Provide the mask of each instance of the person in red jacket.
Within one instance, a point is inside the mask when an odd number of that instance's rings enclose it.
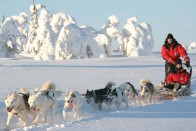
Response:
[[[166,38],[165,43],[162,47],[162,51],[161,51],[163,59],[166,61],[165,64],[165,79],[166,79],[170,71],[171,72],[175,67],[175,62],[181,57],[183,58],[186,63],[186,66],[189,67],[190,65],[190,58],[188,56],[186,51],[182,45],[177,42],[174,38],[172,34],[169,33]]]
[[[187,85],[189,81],[190,77],[188,72],[184,69],[183,70],[182,63],[181,59],[178,59],[175,63],[175,67],[174,71],[170,72],[167,77],[166,80],[167,86],[166,84],[165,88],[168,88],[172,90],[176,91],[180,89],[182,85]]]

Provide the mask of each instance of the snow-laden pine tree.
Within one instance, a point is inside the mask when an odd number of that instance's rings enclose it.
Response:
[[[32,46],[35,52],[36,52],[35,59],[38,60],[50,60],[54,59],[54,43],[53,36],[54,36],[51,25],[50,26],[51,15],[44,7],[40,12],[40,14],[38,20],[38,25],[39,25],[36,31],[37,36],[35,38],[32,44]]]
[[[189,45],[188,50],[196,49],[196,42],[193,42]]]
[[[23,51],[26,45],[27,39],[27,32],[28,16],[25,12],[23,12],[18,16],[14,16],[6,18],[2,25],[1,24],[0,33],[0,56],[3,57],[13,57],[17,54]]]
[[[32,44],[36,42],[34,42],[36,37],[37,37],[37,33],[36,31],[39,26],[38,23],[38,13],[41,9],[45,7],[46,6],[41,5],[43,4],[39,4],[35,5],[34,3],[31,5],[30,6],[31,20],[29,22],[29,27],[28,38],[27,45],[25,51],[30,54],[35,55],[38,53],[36,48],[35,45]],[[40,44],[38,43],[37,43],[38,45]]]
[[[73,23],[74,25],[75,23],[75,19],[68,15],[63,14],[65,13],[50,14],[46,9],[42,9],[38,20],[38,24],[39,26],[36,32],[37,32],[38,35],[35,40],[36,43],[35,44],[39,42],[40,43],[38,47],[37,48],[38,52],[35,58],[35,59],[40,60],[50,60],[55,59],[56,43],[59,36],[60,31],[63,27]]]
[[[132,18],[128,20],[121,33],[119,29],[119,18],[115,15],[109,16],[101,30],[98,31],[90,27],[84,25],[82,26],[78,26],[74,18],[69,15],[65,14],[61,12],[56,14],[52,14],[48,12],[44,5],[40,4],[32,4],[30,7],[31,17],[30,22],[27,21],[27,17],[24,13],[18,17],[14,16],[6,19],[1,27],[0,42],[0,55],[4,57],[8,57],[13,56],[17,53],[19,53],[24,50],[31,55],[34,59],[39,60],[50,60],[55,59],[60,60],[78,58],[101,58],[110,57],[113,51],[112,43],[114,39],[120,44],[120,48],[126,56],[131,56],[148,55],[152,53],[153,44],[153,40],[151,28],[147,23],[143,23],[137,24],[137,18]],[[25,27],[26,25],[27,22],[29,23],[29,27]],[[26,29],[30,29],[27,32]]]
[[[5,16],[4,15],[1,21],[0,19],[0,29],[5,20]]]
[[[81,34],[80,28],[75,24],[68,24],[70,25],[65,25],[61,30],[57,41],[56,44],[55,56],[57,60],[61,60],[77,58],[83,57],[83,54],[81,54],[80,49],[81,51],[83,47],[85,48],[86,44],[85,46],[84,38]]]
[[[105,24],[101,30],[102,31],[97,31],[91,27],[86,26],[84,25],[79,27],[75,24],[66,25],[62,28],[57,41],[56,43],[55,54],[56,59],[60,60],[64,59],[83,58],[101,58],[108,57],[111,55],[112,51],[112,39],[116,38],[119,36],[120,32],[118,28],[119,21],[117,17],[113,15],[114,16],[109,17]]]
[[[120,45],[120,49],[124,54],[126,56],[130,57],[134,57],[146,55],[150,55],[152,54],[152,50],[154,46],[154,42],[152,34],[151,26],[149,24],[145,23],[141,23],[137,24],[137,18],[135,17],[131,17],[133,18],[128,19],[126,24],[125,25],[123,30],[122,31],[122,35],[117,39]]]
[[[30,26],[29,37],[26,50],[29,53],[37,60],[50,60],[55,59],[55,51],[56,45],[55,45],[58,38],[60,32],[63,27],[72,23],[76,24],[75,23],[75,19],[72,17],[61,12],[56,14],[51,14],[43,5],[39,4],[35,5],[31,5],[31,9],[30,7],[31,13],[31,22]]]
[[[109,40],[107,45],[104,45],[105,51],[107,55],[107,56],[111,56],[111,55],[113,51],[112,44],[113,40],[117,40],[120,37],[121,33],[119,29],[119,25],[120,23],[119,19],[116,15],[113,15],[109,16],[105,23],[102,27],[101,31],[99,31],[106,35]]]

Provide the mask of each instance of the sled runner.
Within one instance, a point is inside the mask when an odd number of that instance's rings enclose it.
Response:
[[[188,73],[189,71],[189,77],[190,77],[189,81],[186,85],[182,85],[180,89],[178,91],[174,91],[170,89],[160,86],[155,86],[157,87],[155,91],[156,95],[157,96],[164,100],[169,100],[180,97],[189,96],[191,94],[190,85],[191,87],[191,82],[192,68],[191,66],[187,67],[184,63],[183,65],[185,65],[185,69],[186,69]]]

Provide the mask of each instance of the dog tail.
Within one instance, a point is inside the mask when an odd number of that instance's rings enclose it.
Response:
[[[140,81],[140,85],[143,85],[151,83],[151,81],[147,79],[141,79]]]
[[[141,79],[140,81],[140,85],[143,86],[145,85],[149,87],[147,88],[151,88],[151,89],[154,93],[154,86],[151,82],[150,80],[146,79]]]
[[[22,87],[21,87],[19,91],[19,93],[24,94],[30,94],[30,92],[26,89]]]
[[[112,87],[116,85],[115,82],[111,81],[110,82],[109,81],[105,87],[105,89],[108,88],[108,89],[112,89]]]
[[[130,86],[132,89],[132,97],[136,99],[138,95],[138,94],[135,88],[130,82],[126,82],[129,86],[130,84]]]
[[[51,82],[48,82],[44,83],[40,89],[39,90],[39,91],[48,90],[55,90],[56,88],[55,84]]]

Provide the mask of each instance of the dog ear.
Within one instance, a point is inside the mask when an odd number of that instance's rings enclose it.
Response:
[[[14,93],[14,96],[18,95],[17,94],[16,90]]]
[[[72,97],[76,97],[74,93],[73,92]]]
[[[74,91],[72,90],[69,92],[72,94],[74,94]]]
[[[7,97],[11,95],[11,93],[8,93]]]

